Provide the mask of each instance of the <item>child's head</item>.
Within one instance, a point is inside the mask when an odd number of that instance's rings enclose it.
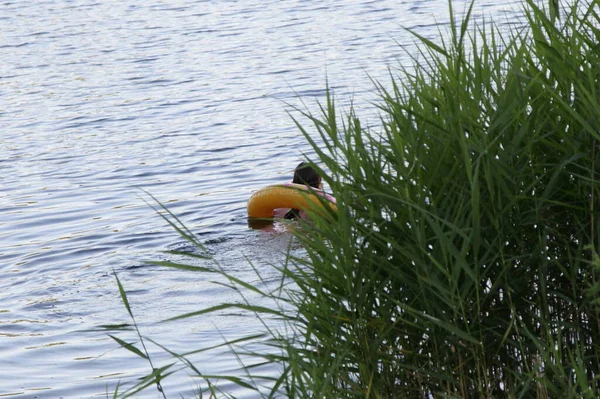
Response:
[[[317,172],[305,162],[301,162],[295,169],[294,175],[292,183],[307,185],[314,188],[320,189],[321,183],[321,178]]]

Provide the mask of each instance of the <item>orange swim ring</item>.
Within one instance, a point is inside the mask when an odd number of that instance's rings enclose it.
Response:
[[[273,185],[265,187],[253,193],[249,200],[247,205],[248,217],[253,218],[272,218],[274,209],[285,208],[290,208],[302,210],[315,209],[320,209],[325,210],[326,206],[334,211],[337,209],[335,198],[324,192],[301,184],[287,183],[289,184]]]

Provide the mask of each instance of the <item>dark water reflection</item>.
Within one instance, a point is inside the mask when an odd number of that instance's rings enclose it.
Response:
[[[59,0],[3,2],[0,6],[0,118],[3,127],[0,139],[0,348],[1,359],[0,396],[51,398],[105,397],[121,381],[125,382],[148,371],[148,365],[120,349],[105,334],[81,332],[102,324],[128,322],[112,272],[116,270],[129,292],[132,305],[144,333],[179,351],[260,330],[261,325],[243,316],[181,321],[175,325],[155,324],[160,319],[210,306],[227,294],[198,275],[148,267],[143,260],[165,258],[159,252],[187,245],[145,204],[145,189],[166,205],[198,235],[222,266],[251,279],[248,257],[258,266],[280,262],[291,238],[284,228],[262,232],[250,229],[244,216],[247,197],[258,187],[288,180],[302,153],[312,153],[286,113],[292,108],[324,99],[326,76],[342,105],[352,99],[362,115],[377,125],[377,112],[367,105],[377,97],[367,76],[386,81],[389,67],[403,61],[414,44],[405,27],[431,38],[447,20],[446,1],[336,1],[321,3],[298,1],[156,1],[137,3],[126,0],[60,2]],[[493,16],[499,24],[514,20],[519,6],[496,1],[476,2],[475,14]],[[239,363],[221,352],[197,357],[198,366],[209,371],[234,373]],[[172,397],[192,397],[197,384],[183,374],[164,385]],[[270,268],[264,267],[264,279],[277,279]],[[253,395],[231,388],[241,398]],[[462,0],[454,5],[458,11],[466,6]],[[157,363],[165,358],[156,350]]]

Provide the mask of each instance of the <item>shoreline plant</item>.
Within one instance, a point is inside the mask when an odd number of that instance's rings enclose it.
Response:
[[[307,257],[291,257],[279,270],[283,279],[277,289],[266,291],[217,268],[156,261],[157,265],[222,275],[238,293],[251,292],[282,304],[278,309],[264,308],[244,300],[179,316],[196,317],[229,308],[244,309],[267,321],[274,318],[287,325],[286,333],[268,329],[262,342],[275,349],[276,354],[250,352],[257,364],[272,363],[281,367],[280,378],[263,378],[271,387],[261,391],[251,364],[238,381],[266,397],[315,398],[402,398],[406,397],[485,398],[593,398],[600,395],[600,290],[599,225],[600,101],[600,9],[598,1],[576,1],[564,6],[553,0],[546,9],[526,0],[525,26],[506,37],[490,23],[469,29],[473,3],[459,24],[451,11],[450,40],[437,44],[415,33],[422,46],[411,71],[401,70],[388,87],[376,82],[380,95],[381,133],[366,129],[352,109],[341,118],[331,94],[317,116],[304,112],[313,128],[295,121],[317,154],[325,179],[337,200],[338,211],[303,225],[296,235],[306,249]],[[164,216],[187,240],[196,241],[171,213]],[[219,396],[218,389],[211,385],[212,395]]]

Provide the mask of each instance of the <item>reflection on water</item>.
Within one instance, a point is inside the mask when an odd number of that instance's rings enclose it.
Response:
[[[136,317],[144,333],[180,351],[262,328],[258,323],[244,317],[244,332],[239,331],[240,315],[202,320],[182,320],[172,327],[156,321],[209,306],[227,294],[205,276],[147,266],[146,260],[166,259],[165,249],[191,250],[144,201],[152,202],[141,188],[168,206],[198,237],[223,268],[254,279],[248,260],[270,280],[277,280],[277,273],[264,265],[281,263],[290,243],[290,234],[281,225],[255,230],[247,222],[244,203],[255,188],[289,180],[303,153],[312,153],[286,113],[294,106],[311,106],[324,97],[326,77],[342,105],[352,99],[361,114],[377,124],[377,112],[366,105],[377,97],[367,76],[387,81],[388,67],[405,61],[414,41],[403,28],[410,28],[431,39],[437,35],[438,23],[447,24],[446,1],[336,1],[318,4],[310,2],[184,1],[134,3],[128,0],[95,2],[6,2],[0,5],[0,51],[0,115],[4,126],[0,143],[0,307],[1,396],[50,398],[65,397],[105,397],[120,381],[125,382],[148,371],[148,364],[120,349],[103,333],[85,332],[99,325],[128,322],[113,275],[116,270],[127,289]],[[476,15],[492,15],[500,24],[515,20],[516,5],[489,0],[476,3]],[[237,360],[218,352],[196,357],[198,364],[215,372],[236,373]],[[172,397],[192,397],[197,386],[183,373],[164,385]],[[157,348],[150,348],[158,362],[165,358]],[[243,397],[250,395],[231,386],[227,389]],[[460,10],[467,4],[461,0],[454,8]]]

